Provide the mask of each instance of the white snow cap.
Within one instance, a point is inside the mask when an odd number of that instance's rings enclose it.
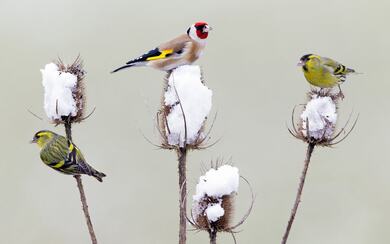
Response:
[[[193,197],[194,204],[193,211],[195,216],[199,216],[200,213],[204,212],[207,217],[209,221],[214,222],[224,215],[225,211],[222,207],[222,197],[234,193],[238,192],[239,180],[239,172],[238,168],[228,165],[224,165],[216,169],[211,169],[204,175],[199,178],[199,182],[196,187],[196,193]],[[207,206],[203,206],[201,203],[204,197],[211,197],[219,200],[219,203],[211,203]]]
[[[44,87],[45,92],[44,97],[44,108],[47,115],[51,120],[59,119],[63,116],[69,116],[67,115],[76,116],[77,114],[76,102],[74,99],[72,92],[75,88],[77,83],[77,76],[70,73],[64,72],[60,72],[58,67],[55,63],[50,63],[46,65],[44,69],[41,69],[42,77],[42,83]]]
[[[306,120],[308,120],[309,125],[309,135],[316,139],[320,139],[324,138],[326,139],[330,139],[334,131],[337,119],[336,105],[332,98],[327,96],[323,97],[314,96],[306,105],[304,110],[301,115],[302,123],[302,131],[305,137],[307,134],[307,129]]]
[[[234,192],[238,192],[239,180],[239,172],[238,168],[228,165],[224,165],[216,169],[211,169],[204,175],[199,178],[199,182],[196,187],[196,195],[193,196],[194,201],[198,201],[206,195],[210,197],[220,198],[225,195],[229,195]]]
[[[212,103],[212,91],[203,84],[201,80],[201,70],[199,66],[191,65],[183,65],[173,70],[169,77],[167,90],[164,95],[164,101],[166,106],[173,106],[167,117],[167,122],[169,129],[167,132],[168,143],[171,145],[175,145],[184,146],[185,136],[184,120],[182,111],[179,102],[180,99],[186,119],[187,131],[187,144],[193,144],[200,136],[200,130],[204,123],[211,109]]]

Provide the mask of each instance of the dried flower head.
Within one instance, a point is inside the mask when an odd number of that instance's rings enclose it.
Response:
[[[325,92],[314,90],[308,93],[309,101],[304,105],[304,109],[301,114],[298,122],[294,121],[295,108],[293,111],[292,117],[293,131],[289,130],[295,137],[309,143],[325,146],[331,146],[338,143],[334,142],[337,137],[339,137],[342,132],[345,132],[345,127],[338,132],[336,132],[336,127],[338,116],[338,100],[341,98],[339,94],[332,94],[330,89]],[[355,121],[351,129],[352,130],[357,122]],[[347,135],[351,132],[349,131]],[[349,119],[347,123],[348,125]]]
[[[204,130],[204,126],[211,108],[212,102],[212,91],[204,85],[200,67],[192,65],[180,66],[169,73],[166,79],[166,84],[162,98],[162,107],[158,114],[158,127],[163,140],[162,144],[164,148],[172,149],[177,147],[184,148],[198,148],[205,139]]]
[[[198,185],[196,187],[196,195],[193,196],[193,209],[192,211],[194,218],[196,224],[203,229],[212,228],[219,231],[229,229],[232,215],[233,215],[233,201],[234,195],[238,192],[239,178],[238,168],[227,165],[223,165],[216,169],[212,168],[204,175],[200,177]]]
[[[239,223],[235,225],[232,224],[232,220],[234,213],[234,199],[238,191],[240,177],[238,168],[226,164],[224,165],[216,165],[199,178],[199,181],[196,187],[196,193],[193,197],[192,215],[192,219],[188,221],[197,229],[206,231],[210,234],[220,232],[228,232],[233,234],[235,229],[243,223],[249,215],[253,204],[253,200],[249,210]]]
[[[83,120],[83,115],[86,101],[84,91],[84,87],[83,82],[85,75],[81,59],[79,57],[70,65],[65,65],[60,59],[56,62],[47,64],[44,69],[41,70],[42,76],[42,82],[45,91],[44,100],[44,108],[48,117],[53,123],[58,124],[64,123],[65,121],[70,122],[79,122]]]

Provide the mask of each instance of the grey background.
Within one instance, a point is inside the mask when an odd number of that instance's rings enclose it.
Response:
[[[212,114],[219,113],[211,137],[223,140],[208,150],[190,153],[188,160],[189,188],[193,191],[202,166],[219,158],[232,161],[252,184],[257,196],[253,212],[237,236],[239,243],[280,243],[294,198],[305,152],[305,145],[290,136],[286,129],[293,106],[304,102],[308,85],[296,64],[301,55],[311,52],[334,58],[365,74],[350,77],[343,87],[346,98],[340,105],[340,124],[344,123],[350,112],[361,113],[358,125],[349,138],[333,149],[321,148],[315,149],[303,196],[303,201],[290,237],[290,244],[312,243],[353,244],[389,243],[390,168],[388,151],[389,119],[389,84],[388,71],[390,2],[385,0],[317,1],[313,0],[235,1],[100,1],[1,0],[0,5],[1,129],[0,152],[0,229],[1,243],[90,243],[74,179],[57,173],[42,164],[39,158],[39,150],[28,142],[36,131],[49,128],[63,134],[63,127],[55,128],[46,121],[40,121],[28,113],[27,108],[44,117],[40,69],[59,56],[68,64],[81,53],[87,72],[88,112],[96,106],[96,112],[88,121],[74,126],[74,140],[84,153],[90,164],[109,175],[102,184],[91,178],[83,177],[92,217],[100,243],[177,243],[178,221],[178,194],[176,161],[174,152],[157,150],[144,139],[143,134],[158,144],[158,133],[154,128],[155,114],[159,106],[163,72],[142,68],[128,70],[112,75],[108,72],[128,60],[183,32],[195,21],[204,20],[214,27],[204,55],[198,62],[203,68],[207,84],[214,92]],[[245,212],[250,200],[247,186],[241,184],[236,206],[236,221]],[[207,243],[207,233],[188,232],[188,243]],[[233,243],[229,234],[220,234],[220,243]]]

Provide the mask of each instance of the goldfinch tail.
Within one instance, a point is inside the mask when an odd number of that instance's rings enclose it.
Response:
[[[136,65],[132,64],[127,64],[125,65],[120,67],[110,72],[113,73],[114,73],[123,69],[128,68]]]

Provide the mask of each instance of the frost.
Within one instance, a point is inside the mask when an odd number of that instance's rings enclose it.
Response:
[[[306,123],[308,120],[309,136],[316,139],[330,139],[334,131],[337,119],[337,114],[336,105],[332,98],[327,96],[321,97],[314,96],[307,104],[304,110],[301,115],[302,123],[302,131],[304,136],[307,136],[307,125]]]
[[[202,137],[201,133],[201,129],[211,109],[212,103],[212,91],[202,83],[200,66],[186,65],[185,66],[181,66],[173,70],[169,77],[167,90],[164,95],[164,104],[170,107],[171,109],[167,117],[167,133],[168,143],[171,145],[175,145],[184,146],[185,138],[185,132],[184,119],[179,100],[180,100],[185,116],[187,131],[187,144],[192,144]]]
[[[44,69],[41,69],[42,77],[42,83],[44,87],[44,108],[47,115],[49,119],[54,120],[59,119],[63,116],[76,116],[77,112],[76,102],[73,96],[73,91],[75,90],[77,83],[77,76],[70,73],[64,72],[60,72],[58,67],[55,63],[50,63],[46,65]]]

